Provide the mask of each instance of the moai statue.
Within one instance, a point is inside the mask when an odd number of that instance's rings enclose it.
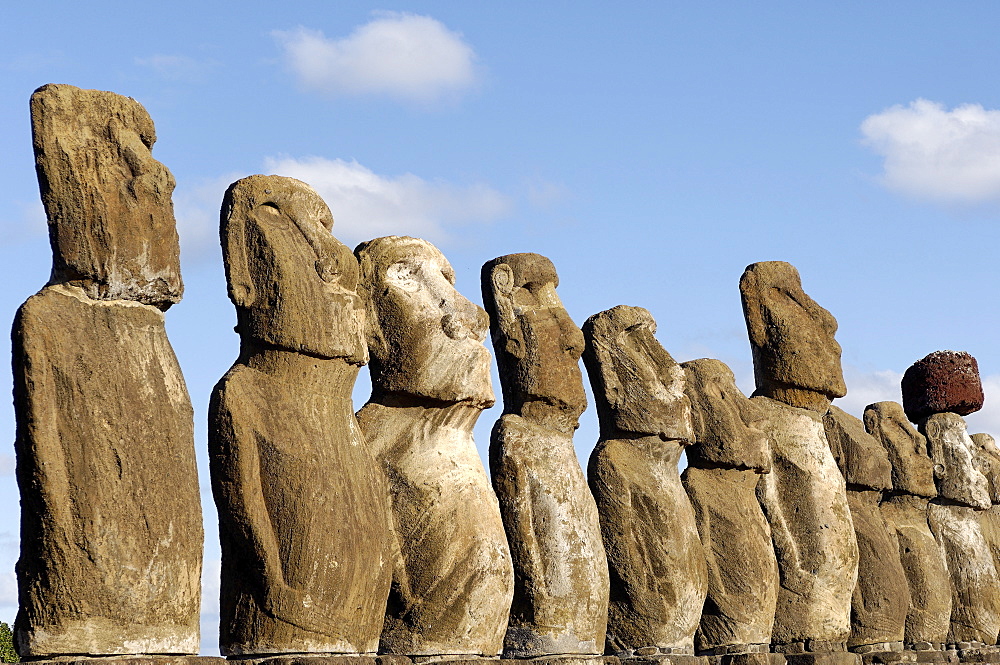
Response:
[[[684,392],[684,372],[654,337],[655,322],[647,310],[639,307],[618,306],[590,317],[583,326],[586,345],[583,357],[593,389],[600,423],[600,438],[589,460],[588,479],[598,506],[611,579],[606,652],[622,656],[691,655],[708,588],[708,574],[705,553],[698,535],[694,511],[680,480],[678,464],[683,449],[694,441],[690,401]]]
[[[113,93],[47,84],[31,95],[31,110],[36,166],[54,254],[50,283],[20,307],[12,329],[17,475],[21,496],[21,552],[17,567],[20,609],[14,627],[16,647],[22,659],[114,654],[195,654],[199,648],[200,583],[203,533],[193,434],[193,411],[181,371],[164,329],[164,311],[182,298],[179,252],[171,199],[174,178],[149,152],[156,136],[150,116],[137,101]]]
[[[772,469],[758,485],[758,497],[770,524],[781,579],[771,645],[775,651],[790,653],[825,653],[845,651],[850,631],[851,600],[857,580],[858,548],[844,481],[826,439],[823,420],[832,399],[846,394],[840,363],[840,346],[835,340],[836,320],[803,291],[797,270],[788,263],[774,261],[749,265],[740,280],[740,290],[752,349],[757,388],[753,400],[765,415],[761,425],[769,439]]]
[[[769,526],[756,497],[756,487],[761,475],[771,472],[767,437],[758,427],[763,416],[755,404],[738,389],[732,371],[720,360],[700,359],[681,364],[685,372],[685,391],[691,402],[695,443],[687,449],[688,466],[681,478],[693,506],[702,543],[705,547],[708,565],[708,594],[695,639],[697,652],[711,655],[755,654],[758,661],[781,660],[780,654],[769,654],[778,590],[778,570]]]
[[[903,405],[908,417],[918,425],[929,444],[938,496],[929,503],[928,513],[931,529],[946,558],[951,581],[953,600],[948,642],[960,650],[996,644],[1000,626],[1000,581],[991,549],[981,529],[979,512],[992,506],[987,478],[975,468],[973,458],[975,445],[967,434],[965,420],[961,417],[982,408],[983,397],[977,364],[972,356],[963,352],[941,351],[930,354],[907,369],[902,380]]]
[[[382,625],[391,575],[392,534],[389,527],[387,485],[357,426],[350,395],[360,368],[367,360],[364,304],[356,293],[359,265],[349,249],[331,235],[333,216],[319,195],[305,183],[286,177],[255,175],[238,181],[229,187],[222,206],[221,233],[229,295],[236,308],[241,355],[213,391],[209,417],[209,448],[213,489],[219,515],[222,555],[220,648],[223,655],[236,656],[315,652],[341,654],[375,653]]]
[[[879,508],[898,544],[899,557],[908,583],[909,601],[904,630],[904,646],[907,650],[923,652],[941,651],[946,644],[952,605],[949,576],[945,558],[931,532],[928,520],[928,502],[938,494],[934,482],[933,462],[930,458],[926,438],[911,425],[899,403],[888,401],[871,404],[865,410],[863,419],[866,430],[886,449],[891,466],[891,491],[884,496]],[[933,653],[925,653],[923,660],[935,658]]]
[[[490,375],[490,355],[483,345],[489,327],[487,313],[463,297],[454,287],[454,271],[439,250],[422,239],[392,236],[363,243],[356,248],[369,315],[368,338],[371,360],[372,396],[358,414],[359,423],[390,482],[393,521],[401,553],[396,564],[379,652],[413,656],[497,656],[502,647],[514,590],[511,558],[497,501],[473,442],[472,429],[482,410],[494,404]]]
[[[585,346],[582,332],[572,321],[556,293],[558,278],[550,260],[535,253],[507,255],[485,263],[482,272],[483,301],[490,316],[492,337],[504,396],[504,413],[493,428],[490,447],[490,468],[512,555],[514,570],[514,596],[503,651],[507,659],[559,654],[603,655],[608,605],[609,576],[597,508],[573,447],[573,434],[587,403],[578,362]]]
[[[976,469],[985,476],[988,482],[991,504],[990,508],[979,513],[981,528],[984,536],[993,554],[995,564],[1000,568],[1000,453],[995,440],[991,435],[983,433],[969,435],[974,445],[973,451],[974,463]]]
[[[859,549],[859,575],[852,599],[851,632],[848,641],[848,650],[865,654],[880,653],[879,662],[902,659],[902,655],[889,655],[903,651],[906,619],[910,604],[909,588],[894,530],[886,521],[880,509],[884,493],[892,488],[892,469],[886,449],[866,430],[862,421],[832,405],[823,420],[826,435],[835,459],[846,481],[847,496]]]

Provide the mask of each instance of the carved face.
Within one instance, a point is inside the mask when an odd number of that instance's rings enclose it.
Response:
[[[863,418],[865,428],[886,450],[891,466],[892,489],[898,492],[924,497],[934,497],[938,494],[934,481],[934,464],[929,455],[928,443],[925,437],[913,427],[905,415],[902,407],[899,403],[888,401],[872,404],[866,408]]]
[[[1000,453],[995,440],[991,435],[983,433],[969,435],[974,445],[974,462],[976,469],[985,476],[988,482],[991,500],[994,505],[1000,504]]]
[[[47,85],[32,94],[31,109],[37,169],[54,253],[53,281],[78,285],[94,299],[128,299],[166,309],[180,299],[183,289],[180,276],[178,236],[176,231],[171,196],[176,181],[164,165],[152,157],[151,148],[156,139],[153,123],[145,109],[137,101],[109,92],[81,89],[66,85]]]
[[[370,301],[369,345],[372,356],[371,372],[374,392],[400,393],[448,402],[468,402],[484,408],[493,404],[494,398],[490,377],[490,354],[483,345],[489,324],[486,312],[456,291],[454,271],[439,250],[429,243],[419,239],[391,236],[364,243],[355,250],[362,266],[362,279]]]
[[[973,443],[967,433],[965,421],[958,414],[948,413],[939,413],[928,418],[923,427],[929,443],[934,467],[934,473],[939,495],[944,498],[976,508],[985,509],[991,505],[988,482],[985,476],[976,469],[973,460]]]
[[[558,280],[554,267],[548,259],[536,254],[516,254],[495,259],[484,266],[484,301],[490,310],[493,341],[497,354],[508,410],[515,411],[526,401],[539,401],[564,408],[576,418],[586,409],[586,401],[579,364],[584,345],[583,335],[564,308],[556,291]]]
[[[759,393],[780,398],[780,391],[789,389],[815,392],[832,399],[847,394],[840,361],[841,348],[834,337],[838,324],[831,314],[819,305],[803,291],[797,270],[788,263],[774,261],[753,264],[746,269],[740,283],[740,288],[753,354],[756,381]]]
[[[333,219],[328,207],[312,188],[298,180],[277,176],[252,176],[234,183],[227,192],[224,203],[223,239],[230,296],[237,308],[240,334],[288,350],[304,352],[327,358],[344,358],[355,365],[367,362],[364,303],[356,292],[358,277],[357,261],[346,246],[330,235]]]
[[[770,453],[767,435],[757,425],[766,418],[757,405],[738,389],[732,372],[723,362],[712,359],[700,359],[681,364],[686,376],[685,391],[691,401],[695,443],[688,451],[688,459],[696,466],[705,465],[757,470],[761,472],[770,472]]]
[[[655,338],[656,323],[646,309],[638,307],[618,306],[589,318],[583,328],[587,343],[584,358],[592,383],[602,424],[602,435],[614,435],[615,431],[627,433],[660,435],[664,439],[679,440],[688,445],[694,439],[690,402],[684,391],[684,371]]]

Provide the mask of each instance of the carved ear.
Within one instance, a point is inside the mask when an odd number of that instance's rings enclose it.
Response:
[[[234,183],[226,193],[220,213],[220,233],[229,297],[236,306],[248,308],[253,305],[257,297],[256,291],[249,267],[247,256],[246,224],[249,213],[248,206],[237,204],[235,192],[240,183]]]
[[[522,330],[514,310],[513,299],[513,294],[515,290],[513,272],[509,265],[499,263],[493,267],[490,275],[495,311],[493,315],[496,326],[505,341],[505,352],[519,359],[524,357],[526,351]]]

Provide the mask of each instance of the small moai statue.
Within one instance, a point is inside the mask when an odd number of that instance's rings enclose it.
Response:
[[[24,661],[61,657],[157,654],[194,654],[198,652],[203,532],[193,433],[193,411],[180,368],[164,329],[164,311],[182,299],[179,248],[171,199],[175,179],[150,153],[156,138],[151,117],[137,101],[113,93],[49,84],[34,92],[30,103],[36,167],[54,254],[50,282],[18,309],[12,332],[17,475],[21,496],[21,552],[16,568],[20,607],[14,627],[15,646]]]
[[[991,435],[983,433],[969,435],[974,444],[973,453],[973,459],[976,469],[986,477],[988,484],[991,503],[990,508],[979,513],[981,528],[984,536],[993,554],[994,562],[1000,572],[1000,449]]]
[[[775,261],[750,264],[740,280],[740,291],[753,354],[756,385],[753,401],[764,414],[761,426],[769,438],[772,472],[761,477],[757,495],[770,524],[781,579],[771,645],[775,652],[816,654],[815,659],[848,663],[858,658],[836,655],[845,652],[850,632],[851,601],[858,575],[858,548],[844,481],[826,439],[823,420],[832,399],[847,394],[840,364],[840,347],[834,338],[836,319],[803,291],[798,271],[789,263]]]
[[[654,656],[680,662],[694,654],[694,634],[698,628],[708,588],[708,574],[705,552],[698,535],[694,510],[679,478],[678,463],[683,450],[694,441],[690,399],[684,393],[684,371],[654,337],[656,324],[649,312],[641,307],[618,306],[590,317],[582,327],[586,343],[583,357],[593,389],[600,425],[600,438],[589,460],[588,479],[598,507],[611,580],[606,653],[621,657]]]
[[[556,293],[558,278],[552,261],[535,253],[506,255],[485,263],[482,272],[483,301],[490,318],[490,326],[504,398],[504,412],[493,428],[490,445],[490,469],[513,560],[514,596],[502,655],[508,659],[564,654],[599,656],[603,654],[608,606],[609,575],[597,508],[573,447],[573,434],[587,403],[578,362],[585,346],[582,332],[573,322]]]
[[[495,403],[490,378],[490,355],[483,344],[490,325],[486,313],[456,291],[454,270],[438,249],[422,239],[392,236],[364,242],[355,249],[361,268],[361,290],[368,303],[372,398],[358,413],[359,424],[389,481],[392,519],[399,546],[379,653],[426,657],[497,656],[502,649],[513,593],[513,573],[510,553],[496,497],[474,445],[472,430],[482,411]]]
[[[848,650],[866,655],[866,661],[877,657],[879,664],[903,659],[905,625],[910,603],[909,588],[894,529],[886,521],[880,509],[884,493],[892,488],[892,468],[885,447],[865,430],[863,421],[832,405],[823,420],[826,435],[835,459],[847,483],[847,496],[859,549],[859,568],[858,581],[852,598],[851,631],[848,641]]]
[[[929,501],[928,514],[931,529],[947,560],[953,598],[948,644],[960,651],[995,645],[1000,628],[1000,580],[991,550],[980,525],[980,513],[992,506],[987,478],[974,466],[974,445],[969,436],[963,416],[980,409],[984,403],[977,362],[966,352],[940,351],[928,355],[907,368],[902,380],[903,407],[909,419],[916,423],[928,440],[938,497]]]
[[[686,451],[688,466],[682,475],[682,481],[693,506],[708,565],[708,593],[695,640],[697,653],[709,655],[752,654],[754,662],[767,663],[783,661],[781,654],[769,653],[778,591],[778,572],[770,528],[755,494],[760,475],[770,472],[771,459],[766,434],[758,427],[764,417],[755,404],[737,388],[732,370],[719,360],[700,359],[682,363],[685,374],[685,391],[692,405],[694,443]]]
[[[946,560],[931,531],[928,520],[928,503],[938,494],[934,482],[934,472],[926,438],[916,430],[906,417],[901,404],[890,401],[873,403],[866,408],[863,417],[865,428],[885,449],[891,465],[891,491],[886,493],[880,505],[880,510],[897,541],[900,561],[907,579],[909,599],[904,631],[904,648],[908,651],[917,651],[920,662],[933,662],[946,660],[942,651],[946,645],[952,606],[951,586]]]
[[[357,294],[358,264],[350,250],[331,235],[333,218],[327,205],[309,185],[287,177],[256,175],[234,182],[225,193],[221,216],[221,236],[229,295],[236,308],[241,355],[213,390],[209,416],[209,449],[213,492],[218,509],[222,550],[220,648],[222,655],[240,657],[295,653],[374,654],[381,631],[391,576],[394,541],[389,525],[387,484],[358,427],[350,397],[360,367],[367,362],[364,303]]]

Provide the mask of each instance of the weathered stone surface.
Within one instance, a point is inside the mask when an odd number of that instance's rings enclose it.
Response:
[[[951,412],[964,416],[980,410],[983,406],[984,396],[976,359],[966,352],[938,351],[926,356],[909,367],[904,373],[901,384],[904,409],[908,418],[914,422],[918,422],[935,413]]]
[[[847,495],[859,548],[859,575],[852,599],[851,632],[847,646],[854,651],[871,646],[867,651],[882,650],[878,645],[903,641],[905,622],[910,602],[907,579],[899,558],[897,542],[879,509],[884,490],[891,489],[892,468],[885,447],[865,430],[863,422],[832,405],[823,419],[826,436],[838,466],[847,482]]]
[[[955,413],[936,413],[923,423],[923,430],[929,442],[939,497],[930,501],[928,518],[933,533],[945,555],[951,581],[953,600],[948,643],[967,642],[995,643],[1000,629],[1000,581],[991,549],[983,536],[977,511],[987,510],[991,505],[987,479],[975,467],[973,461],[973,442],[968,436],[963,418]]]
[[[224,658],[209,656],[149,655],[109,656],[77,656],[61,656],[50,659],[23,661],[39,665],[95,665],[99,663],[103,665],[223,665],[227,662]]]
[[[892,488],[894,492],[929,498],[938,495],[934,480],[934,470],[927,441],[908,421],[900,404],[895,402],[886,401],[872,404],[866,407],[863,418],[866,430],[878,440],[886,450],[892,469],[891,476]]]
[[[361,655],[335,655],[315,653],[315,654],[307,653],[303,654],[285,654],[260,658],[242,658],[238,661],[245,665],[381,665],[375,656]],[[410,665],[409,661],[401,665]]]
[[[886,490],[892,488],[892,467],[885,449],[880,442],[867,432],[861,420],[845,412],[837,406],[832,406],[823,418],[825,434],[836,462],[849,488],[859,491],[868,490]],[[894,640],[875,640],[880,642]]]
[[[684,373],[654,337],[655,323],[646,309],[622,306],[591,316],[582,328],[587,342],[583,358],[592,384],[602,435],[590,458],[587,477],[598,506],[611,577],[611,588],[606,651],[617,653],[648,647],[693,651],[693,640],[708,589],[705,554],[698,535],[692,506],[681,484],[677,466],[683,448],[693,440],[690,401],[684,393]]]
[[[973,445],[973,459],[976,469],[986,477],[992,504],[990,508],[979,513],[980,524],[983,535],[993,554],[994,562],[1000,572],[1000,452],[993,437],[984,433],[970,435]]]
[[[772,457],[771,473],[763,475],[756,491],[770,525],[779,569],[780,583],[772,641],[776,646],[801,641],[845,643],[850,633],[851,600],[858,574],[858,548],[844,482],[827,442],[821,415],[811,410],[798,408],[764,397],[756,397],[752,400],[764,412],[763,429],[768,435]]]
[[[210,407],[209,447],[214,495],[219,511],[222,558],[220,644],[223,655],[240,656],[297,652],[372,653],[377,649],[389,586],[394,543],[389,525],[387,484],[362,436],[354,416],[351,394],[359,368],[367,359],[364,337],[365,309],[357,293],[358,265],[350,250],[329,234],[334,220],[321,197],[304,182],[276,176],[250,176],[231,185],[223,202],[222,237],[230,297],[236,307],[242,354],[214,390]]]
[[[482,410],[494,403],[489,371],[490,357],[483,344],[489,326],[486,313],[456,292],[452,267],[434,246],[420,239],[392,236],[365,242],[356,249],[362,272],[362,287],[369,307],[372,397],[358,414],[359,423],[390,481],[393,521],[401,553],[396,564],[380,652],[421,656],[452,654],[495,656],[501,651],[513,592],[512,564],[497,501],[473,443],[472,429]]]
[[[900,561],[907,578],[910,600],[904,632],[904,642],[909,645],[927,645],[927,649],[943,643],[947,636],[952,604],[947,566],[943,554],[930,530],[927,517],[928,500],[937,494],[933,476],[933,462],[930,458],[926,438],[909,423],[901,405],[895,402],[880,402],[867,406],[864,415],[865,428],[885,448],[892,467],[892,491],[883,498],[880,510],[898,546]]]
[[[180,274],[178,238],[174,221],[171,197],[175,182],[167,168],[151,156],[150,150],[156,139],[154,124],[145,110],[136,100],[108,92],[51,84],[37,89],[30,100],[35,158],[42,199],[47,215],[54,257],[51,282],[79,286],[91,299],[108,300],[125,299],[166,309],[180,300],[183,288]]]
[[[700,536],[706,552],[708,571],[708,593],[695,640],[697,652],[717,652],[721,649],[744,650],[753,645],[767,646],[770,642],[778,589],[778,574],[770,529],[755,495],[759,474],[770,471],[770,454],[766,435],[757,427],[763,416],[754,403],[738,390],[731,370],[719,360],[701,359],[681,364],[685,371],[685,391],[692,404],[695,443],[687,449],[688,466],[681,478],[693,506]]]
[[[504,656],[521,658],[551,654],[603,654],[606,629],[609,576],[596,505],[574,450],[572,436],[586,403],[578,362],[584,346],[583,333],[574,325],[556,293],[558,278],[550,260],[537,254],[518,254],[500,257],[484,264],[482,277],[484,303],[491,318],[491,329],[504,395],[504,414],[494,427],[490,447],[490,468],[512,555],[514,571],[514,596],[504,646]]]
[[[889,495],[880,505],[880,512],[894,529],[901,563],[907,577],[910,601],[905,623],[904,640],[907,644],[921,643],[941,644],[947,639],[952,603],[948,570],[944,556],[930,529],[927,516],[928,498],[901,493]]]
[[[835,651],[826,651],[799,653],[786,653],[785,657],[787,665],[861,665],[862,661],[861,656],[850,652],[833,650]]]
[[[112,93],[49,85],[33,94],[31,105],[36,164],[54,255],[50,284],[22,305],[13,324],[14,399],[17,427],[15,446],[21,502],[21,554],[17,567],[20,607],[13,632],[21,658],[125,654],[190,654],[198,650],[202,527],[193,438],[192,409],[181,372],[165,333],[163,312],[182,295],[171,201],[172,176],[149,152],[155,136],[151,119],[139,103]]]
[[[833,316],[803,292],[798,271],[790,264],[778,260],[752,264],[746,268],[740,282],[740,291],[752,349],[757,389],[754,395],[766,396],[788,404],[825,413],[831,399],[844,396],[846,392],[840,361],[841,348],[834,338],[838,325]]]
[[[964,418],[953,413],[938,413],[928,418],[921,428],[927,438],[931,458],[934,463],[934,474],[938,496],[942,499],[979,510],[985,510],[992,505],[987,478],[977,470],[973,460],[974,444],[968,435]]]
[[[198,652],[202,529],[194,451],[192,409],[180,369],[166,336],[162,311],[131,301],[92,301],[80,287],[55,284],[28,299],[16,316],[13,333],[15,411],[17,415],[18,480],[21,493],[21,555],[17,568],[21,608],[15,625],[16,647],[23,658],[66,654],[194,653]]]

